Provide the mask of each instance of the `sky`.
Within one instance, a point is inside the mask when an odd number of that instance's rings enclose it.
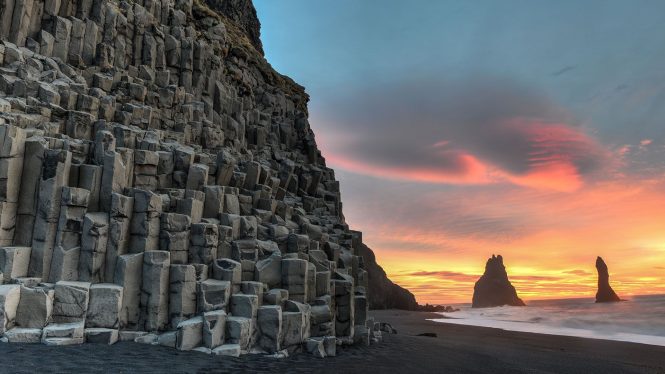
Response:
[[[470,302],[474,284],[491,254],[502,254],[511,280],[524,300],[595,296],[596,283],[595,257],[601,255],[609,266],[613,287],[622,296],[665,293],[665,32],[665,1],[631,1],[459,0],[254,0],[262,26],[262,38],[267,58],[274,68],[305,86],[310,96],[310,122],[328,166],[334,168],[340,181],[346,219],[352,228],[360,231],[391,279],[412,291],[420,303]]]

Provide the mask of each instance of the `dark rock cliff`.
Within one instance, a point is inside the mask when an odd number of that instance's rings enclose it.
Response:
[[[263,50],[262,43],[260,39],[260,22],[255,9],[251,0],[205,0],[208,6],[222,14],[233,21],[242,29],[257,51],[263,55]]]
[[[209,351],[239,341],[241,337],[258,336],[258,340],[243,339],[233,355],[256,348],[268,352],[301,349],[307,337],[336,337],[332,343],[369,342],[367,306],[413,309],[414,296],[390,282],[356,232],[351,231],[344,219],[339,184],[319,150],[308,121],[308,97],[303,87],[272,69],[262,53],[259,22],[251,1],[155,0],[8,0],[0,2],[0,132],[4,143],[0,153],[6,173],[0,179],[0,265],[4,290],[16,296],[16,318],[0,327],[41,328],[30,336],[1,331],[9,342],[43,341],[49,344],[79,344],[85,341],[86,317],[95,315],[99,328],[115,330],[99,339],[110,344],[118,339],[118,331],[201,333],[201,313],[217,313],[209,317],[219,322],[227,313],[239,317],[240,302],[251,303],[249,316],[262,320],[254,324],[236,319],[238,335],[205,343]],[[281,341],[256,327],[281,325],[281,312],[301,314],[283,330],[294,339]],[[93,295],[101,290],[112,294],[114,310]],[[65,336],[49,336],[71,321],[77,324]],[[180,338],[172,345],[182,350],[194,349],[196,344]],[[322,339],[307,342],[317,353],[324,343]],[[282,312],[280,305],[288,301],[294,310]],[[74,308],[62,300],[78,300]]]
[[[376,261],[375,255],[371,249],[362,243],[358,248],[358,254],[363,258],[365,269],[368,273],[370,295],[369,300],[371,309],[393,309],[416,310],[418,305],[414,296],[410,291],[392,282],[387,276],[384,270]]]
[[[510,282],[501,255],[493,256],[486,262],[485,272],[475,284],[472,305],[473,308],[491,307],[507,305],[514,306],[525,306],[524,302],[518,297],[515,289]]]

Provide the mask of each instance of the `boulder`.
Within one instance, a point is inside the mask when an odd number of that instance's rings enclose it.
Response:
[[[42,328],[25,328],[15,327],[5,332],[5,336],[9,343],[37,343],[41,342],[42,336]]]
[[[284,289],[272,289],[263,294],[263,303],[270,305],[278,305],[283,306],[284,301],[288,299],[288,291]]]
[[[19,304],[16,313],[15,322],[18,327],[29,328],[36,328],[41,329],[51,322],[54,298],[54,291],[43,288],[29,288],[21,285]]]
[[[337,340],[335,336],[327,336],[323,337],[323,344],[325,353],[327,357],[332,357],[336,356],[336,354]]]
[[[13,278],[26,277],[28,274],[28,268],[30,259],[31,247],[0,247],[0,273],[3,273],[4,282],[9,283]]]
[[[242,350],[240,344],[224,344],[212,350],[212,354],[215,355],[221,356],[238,357],[241,355]]]
[[[4,334],[6,330],[11,329],[14,325],[17,309],[19,304],[21,287],[18,285],[0,285],[0,335]]]
[[[80,344],[84,343],[85,334],[84,333],[84,324],[83,320],[78,322],[74,322],[57,324],[50,324],[43,329],[41,341],[47,345],[67,345]]]
[[[203,338],[204,346],[210,349],[214,349],[223,344],[226,327],[226,320],[227,316],[225,311],[221,310],[217,310],[215,311],[205,312],[203,315]]]
[[[226,338],[225,342],[228,344],[238,344],[243,351],[249,350],[250,342],[252,334],[252,323],[251,319],[243,317],[229,316],[226,321]]]
[[[177,340],[178,332],[176,329],[176,331],[171,331],[165,332],[159,335],[157,339],[157,343],[158,345],[167,347],[172,348],[176,348],[177,344]],[[176,328],[177,329],[177,325]]]
[[[176,347],[178,350],[189,351],[201,345],[203,341],[203,317],[195,317],[193,318],[182,322],[177,326],[176,343]]]
[[[261,349],[271,354],[275,353],[281,350],[282,332],[282,310],[280,306],[270,305],[259,307],[257,314],[258,345]]]
[[[86,319],[86,328],[97,328],[118,329],[120,325],[120,317],[123,298],[123,287],[115,284],[105,284],[93,284],[90,288],[90,299]]]
[[[250,319],[254,319],[257,317],[258,305],[258,297],[255,295],[235,294],[231,295],[230,302],[230,313],[232,316],[249,318]]]
[[[324,349],[323,339],[309,338],[305,341],[304,346],[306,352],[318,358],[322,358],[326,357],[325,348]]]
[[[281,347],[292,351],[294,348],[298,348],[302,343],[306,325],[301,312],[282,312],[282,336]]]
[[[66,323],[82,321],[85,319],[89,303],[91,283],[85,282],[60,281],[55,284],[55,295],[53,311],[53,321],[56,323]]]
[[[275,288],[281,286],[282,276],[282,264],[281,266],[282,256],[278,253],[273,253],[268,257],[257,262],[256,261],[254,277],[256,281],[264,283],[270,288]]]
[[[222,310],[226,308],[229,303],[231,287],[231,283],[227,281],[223,281],[210,279],[198,283],[197,301],[198,305],[197,311],[200,313],[216,310]]]
[[[229,259],[219,259],[213,262],[213,277],[218,280],[228,281],[235,287],[233,288],[239,289],[240,284],[242,280],[242,267],[240,263],[236,261]]]
[[[110,345],[115,344],[119,339],[119,332],[117,329],[101,328],[86,328],[84,332],[85,336],[85,341],[89,343],[105,344]]]

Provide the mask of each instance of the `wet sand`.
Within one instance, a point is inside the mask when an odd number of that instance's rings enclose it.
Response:
[[[370,313],[378,320],[391,323],[398,331],[398,335],[385,335],[383,343],[369,347],[355,347],[340,349],[337,357],[318,359],[305,354],[298,354],[280,360],[252,354],[239,358],[216,357],[194,352],[180,352],[169,348],[128,343],[118,343],[112,346],[89,344],[66,347],[50,347],[38,344],[34,345],[0,344],[0,372],[5,373],[174,373],[278,372],[295,373],[577,373],[665,373],[665,347],[568,337],[512,332],[495,329],[444,324],[427,321],[426,318],[438,318],[437,314],[389,310]],[[437,333],[437,338],[414,336],[422,333]]]

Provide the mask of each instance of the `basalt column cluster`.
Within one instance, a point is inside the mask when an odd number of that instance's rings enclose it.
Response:
[[[0,335],[4,341],[58,345],[129,340],[225,355],[305,350],[318,356],[334,355],[336,345],[375,341],[381,336],[367,316],[367,272],[357,251],[362,242],[361,233],[349,230],[344,221],[338,183],[318,150],[307,119],[307,97],[303,88],[272,70],[245,31],[253,22],[240,26],[220,10],[244,2],[235,12],[235,19],[248,2],[215,0],[209,4],[184,0],[3,0],[0,4],[0,296]]]

